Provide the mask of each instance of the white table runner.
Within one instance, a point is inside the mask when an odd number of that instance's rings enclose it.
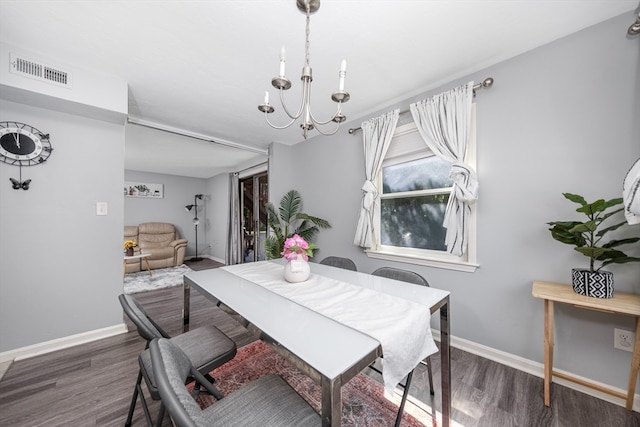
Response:
[[[391,392],[402,379],[425,357],[438,351],[432,336],[430,326],[430,307],[356,285],[312,273],[307,281],[299,283],[289,283],[284,280],[284,266],[273,262],[262,261],[251,263],[234,265],[221,268],[244,279],[262,286],[282,296],[332,319],[366,334],[380,342],[383,352],[383,378],[386,389]]]

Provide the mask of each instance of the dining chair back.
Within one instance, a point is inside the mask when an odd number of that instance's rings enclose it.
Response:
[[[181,349],[169,340],[163,338],[151,341],[150,347],[151,359],[160,395],[176,427],[232,426],[247,426],[318,427],[321,422],[320,417],[306,401],[278,375],[266,375],[243,386],[219,401],[202,410],[185,387],[185,379],[191,374],[207,388],[211,385],[191,364],[188,358]]]
[[[428,281],[422,276],[412,271],[401,269],[389,267],[381,267],[374,271],[371,275],[378,276],[398,280],[410,283],[429,287]]]
[[[412,271],[388,267],[381,267],[374,271],[371,275],[397,280],[422,286],[430,287],[428,281],[421,275]],[[395,427],[399,426],[401,421],[404,408],[410,387],[415,367],[408,375],[404,386],[404,390],[395,424]],[[433,381],[432,376],[432,370],[429,355],[427,358],[419,363],[426,366],[427,370],[430,389],[430,394],[434,395]],[[373,367],[371,368],[379,372],[380,372],[377,368]]]
[[[152,339],[162,337],[169,338],[169,334],[160,327],[148,314],[137,300],[133,296],[126,294],[122,294],[118,297],[124,311],[127,316],[135,325],[140,336],[145,339],[147,344],[145,348],[147,348],[149,343]]]
[[[355,264],[351,259],[343,257],[333,256],[329,256],[320,261],[320,264],[327,265],[348,270],[357,271],[357,268]]]
[[[236,343],[216,327],[209,325],[197,328],[171,338],[148,314],[137,300],[132,295],[120,294],[119,299],[124,311],[136,327],[139,335],[146,340],[145,350],[138,356],[139,370],[125,426],[131,426],[136,403],[139,396],[149,427],[153,424],[141,385],[143,377],[152,400],[161,400],[152,367],[150,353],[148,349],[150,342],[154,339],[162,338],[169,339],[184,352],[194,367],[212,384],[216,381],[209,375],[210,371],[222,365],[233,358],[237,351]],[[164,417],[165,406],[161,403],[155,425],[160,426]],[[212,385],[210,390],[216,399],[222,399],[222,394]],[[196,381],[193,394],[197,395],[200,391],[200,383]]]

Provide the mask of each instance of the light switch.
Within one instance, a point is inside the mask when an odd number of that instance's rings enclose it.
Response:
[[[108,212],[107,205],[107,203],[105,202],[97,202],[96,205],[96,215],[102,216],[106,216]]]

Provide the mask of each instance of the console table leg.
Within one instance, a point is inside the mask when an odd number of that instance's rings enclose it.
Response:
[[[635,341],[632,359],[626,404],[626,409],[632,412],[633,407],[636,384],[639,370],[640,370],[640,315],[636,319],[636,330]]]
[[[545,299],[544,302],[544,380],[544,403],[546,407],[550,406],[550,389],[552,380],[553,364],[554,338],[554,305],[553,301]]]

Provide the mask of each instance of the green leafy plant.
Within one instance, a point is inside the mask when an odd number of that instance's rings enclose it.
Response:
[[[575,246],[575,250],[590,258],[590,272],[597,272],[604,266],[615,263],[619,264],[633,262],[639,262],[640,258],[628,256],[616,248],[622,245],[638,242],[640,237],[635,237],[605,242],[601,241],[607,233],[615,230],[627,223],[623,221],[606,227],[602,226],[603,222],[614,215],[623,211],[623,199],[619,198],[608,200],[600,199],[589,204],[582,196],[569,193],[562,193],[565,198],[581,206],[575,210],[588,218],[585,222],[573,221],[567,221],[549,222],[551,234],[554,239],[563,243]],[[596,261],[601,263],[600,267],[595,268]]]
[[[281,258],[284,245],[286,239],[296,234],[301,237],[307,242],[311,242],[317,233],[321,228],[325,229],[331,227],[328,221],[302,212],[302,199],[299,193],[295,190],[290,190],[281,199],[278,211],[271,202],[266,205],[268,217],[268,224],[273,233],[265,241],[265,252],[268,259]]]

